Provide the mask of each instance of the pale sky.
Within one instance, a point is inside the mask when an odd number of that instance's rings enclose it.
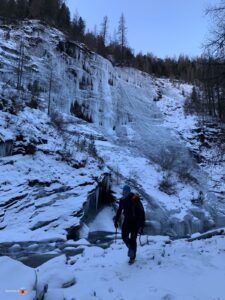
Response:
[[[99,31],[104,15],[109,16],[111,35],[117,29],[119,18],[122,12],[124,13],[128,30],[127,34],[128,44],[137,54],[140,50],[144,53],[150,52],[159,57],[164,57],[168,56],[173,57],[182,54],[186,54],[192,56],[200,55],[202,51],[201,48],[202,44],[206,38],[209,30],[210,22],[209,18],[205,14],[205,10],[209,4],[216,4],[219,0],[128,0],[67,0],[67,3],[70,8],[72,17],[76,11],[85,19],[87,27],[92,31],[96,24]]]

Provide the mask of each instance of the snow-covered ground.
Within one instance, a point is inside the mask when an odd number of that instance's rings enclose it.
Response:
[[[181,240],[166,244],[166,238],[157,237],[149,239],[149,244],[143,247],[139,247],[137,259],[136,263],[132,266],[127,265],[127,251],[122,243],[118,241],[108,249],[104,250],[97,248],[86,248],[83,255],[72,260],[73,266],[68,261],[68,270],[71,269],[76,279],[76,284],[64,292],[64,295],[69,298],[71,294],[77,299],[81,300],[90,299],[122,299],[126,300],[165,299],[197,299],[201,300],[210,299],[225,299],[225,290],[224,286],[225,274],[224,268],[225,250],[225,242],[224,237],[202,241],[198,241],[190,243]],[[53,263],[56,267],[55,274],[60,270],[60,264],[65,264],[65,259],[60,258],[40,268],[40,274],[47,272]],[[51,279],[47,274],[43,276],[46,282],[50,282],[51,287]]]
[[[49,286],[44,299],[51,300],[69,300],[73,299],[80,300],[92,299],[105,300],[115,300],[119,299],[128,300],[145,299],[160,300],[178,300],[182,299],[191,300],[225,300],[224,282],[225,278],[225,235],[191,242],[183,240],[172,241],[168,238],[157,236],[149,238],[143,235],[142,240],[143,247],[139,246],[137,259],[134,265],[128,266],[127,251],[122,241],[118,240],[105,250],[98,247],[83,246],[83,253],[74,257],[67,258],[63,255],[53,259],[33,271],[10,259],[5,257],[1,258],[0,282],[2,299],[9,300],[23,298],[18,294],[14,294],[9,290],[27,289],[28,293],[24,299],[32,299],[32,291],[35,286],[37,291],[42,292],[44,285]],[[13,267],[19,276],[21,271],[21,277],[12,277],[10,272]],[[34,279],[36,275],[38,280]]]
[[[34,270],[25,266],[21,263],[11,259],[7,257],[0,257],[0,263],[1,267],[0,272],[0,299],[11,300],[20,299],[33,300],[36,295],[35,289],[36,276]],[[23,289],[25,292],[25,294],[22,294]]]

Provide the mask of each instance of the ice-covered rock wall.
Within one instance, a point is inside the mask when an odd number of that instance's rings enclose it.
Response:
[[[64,34],[38,21],[24,21],[19,25],[0,26],[0,85],[3,97],[12,101],[12,108],[17,110],[16,104],[20,102],[28,104],[34,97],[37,101],[39,106],[42,110],[53,112],[55,110],[68,114],[73,114],[89,123],[83,123],[84,133],[93,134],[98,155],[103,159],[103,163],[109,167],[113,173],[121,174],[128,182],[131,178],[134,185],[140,185],[142,191],[151,196],[158,204],[160,211],[166,210],[168,214],[167,227],[163,229],[164,215],[160,220],[151,218],[156,232],[165,232],[167,228],[173,228],[174,232],[182,236],[194,230],[205,230],[205,224],[202,220],[198,223],[198,219],[191,210],[191,192],[202,189],[207,193],[207,180],[205,174],[201,173],[182,139],[176,131],[175,122],[170,127],[165,121],[165,113],[158,101],[162,97],[163,101],[180,101],[174,110],[181,107],[184,100],[182,88],[177,87],[169,80],[156,78],[135,69],[114,67],[109,61],[87,49],[84,45],[68,40]],[[174,178],[173,196],[159,189],[166,171],[170,180]],[[182,176],[188,176],[194,181],[187,183],[182,179],[177,185],[177,177],[168,173],[168,164],[170,164],[169,171],[179,170]],[[156,215],[157,208],[153,208],[153,215]],[[172,110],[169,117],[173,118]],[[184,174],[182,167],[186,168]],[[186,124],[182,125],[186,128]]]
[[[17,97],[27,103],[34,95],[32,88],[35,81],[39,104],[51,110],[56,109],[68,113],[73,113],[97,125],[100,130],[109,137],[117,140],[124,144],[132,144],[145,154],[155,158],[161,149],[168,145],[176,144],[178,152],[184,156],[186,151],[176,140],[168,129],[162,126],[163,120],[162,115],[155,102],[159,93],[159,85],[154,78],[138,70],[127,68],[116,68],[106,59],[90,51],[83,45],[70,41],[59,31],[37,21],[27,21],[17,26],[0,26],[1,71],[0,76],[2,83],[2,92],[4,96]],[[22,91],[11,90],[12,85],[17,86],[20,81]],[[22,61],[23,67],[18,69]]]
[[[13,146],[13,141],[6,141],[4,142],[0,142],[0,157],[10,156],[12,154]]]

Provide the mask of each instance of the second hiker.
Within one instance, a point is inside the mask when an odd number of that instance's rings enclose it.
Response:
[[[120,201],[118,210],[114,219],[114,224],[116,228],[118,228],[118,224],[122,211],[124,215],[124,220],[122,226],[122,238],[124,242],[128,248],[128,255],[130,258],[129,263],[133,263],[135,261],[137,248],[137,237],[138,233],[143,233],[143,231],[145,220],[145,214],[144,209],[139,196],[131,192],[131,188],[126,184],[123,188],[123,196]]]

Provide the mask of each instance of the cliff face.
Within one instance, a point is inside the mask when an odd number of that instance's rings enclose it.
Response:
[[[143,73],[133,69],[114,68],[109,61],[90,51],[83,45],[68,41],[62,33],[37,21],[28,21],[17,26],[1,27],[1,76],[3,92],[6,96],[8,84],[15,87],[19,83],[24,91],[19,94],[21,100],[28,101],[32,89],[31,85],[36,81],[40,92],[40,101],[45,102],[50,98],[50,106],[66,113],[74,112],[78,116],[93,122],[105,132],[113,136],[123,136],[128,134],[129,129],[137,125],[139,130],[144,131],[149,135],[149,131],[152,125],[162,123],[161,113],[153,101],[159,97],[161,82]],[[47,102],[42,104],[47,106]]]
[[[84,45],[69,41],[61,32],[37,21],[26,21],[18,25],[0,26],[0,82],[1,94],[0,103],[1,107],[0,156],[10,155],[1,166],[1,170],[6,173],[6,187],[2,191],[4,195],[1,206],[5,207],[1,225],[5,232],[9,229],[13,230],[17,223],[12,222],[12,213],[25,209],[28,217],[25,223],[31,239],[36,239],[39,232],[49,231],[54,237],[57,227],[60,239],[68,233],[68,229],[79,228],[81,218],[79,214],[90,193],[97,187],[96,179],[109,171],[113,174],[112,182],[115,195],[119,196],[120,186],[127,181],[143,196],[149,224],[149,233],[166,233],[177,236],[184,236],[196,231],[203,231],[215,225],[217,221],[217,215],[211,202],[217,200],[208,190],[207,176],[192,157],[192,147],[187,141],[197,123],[196,117],[185,117],[183,106],[186,97],[190,94],[192,87],[176,81],[172,82],[166,79],[158,79],[134,69],[114,67],[109,61],[88,50]],[[197,207],[190,202],[201,189],[205,195],[205,206]],[[62,213],[64,205],[61,199],[67,201],[70,209]],[[38,105],[38,111],[26,107]],[[13,176],[20,176],[20,181],[14,181]],[[48,109],[53,117],[49,119],[47,115]],[[28,184],[31,195],[25,192]],[[8,188],[13,190],[12,194],[8,193]],[[13,166],[8,162],[13,160]],[[21,223],[23,218],[19,213]],[[5,147],[10,144],[10,149]]]

